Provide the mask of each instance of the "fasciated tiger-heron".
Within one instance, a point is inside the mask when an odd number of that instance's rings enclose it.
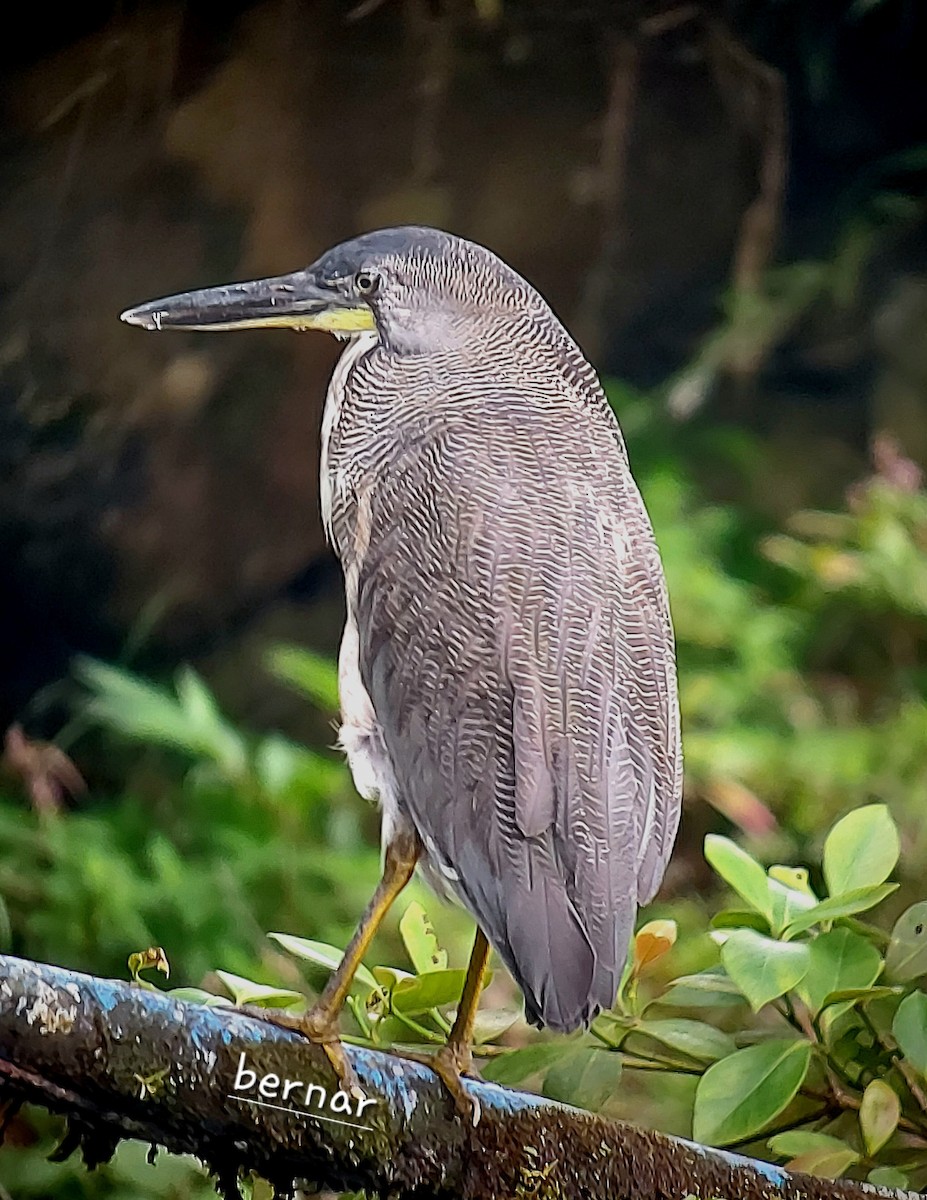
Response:
[[[457,898],[478,924],[467,982],[448,1043],[432,1061],[461,1105],[468,1107],[459,1074],[471,1068],[470,1038],[490,944],[521,986],[531,1022],[571,1031],[614,1002],[638,905],[651,899],[660,884],[679,822],[681,755],[673,636],[660,557],[617,422],[593,368],[539,293],[489,249],[439,230],[408,226],[365,234],[328,251],[311,266],[289,275],[183,293],[129,310],[122,319],[148,329],[223,330],[267,326],[325,330],[347,340],[328,389],[322,428],[321,487],[323,520],[344,572],[347,616],[339,657],[342,743],[358,790],[382,805],[383,877],[342,962],[300,1028],[324,1047],[343,1080],[352,1078],[336,1025],[355,970],[385,912],[419,865],[434,887]]]

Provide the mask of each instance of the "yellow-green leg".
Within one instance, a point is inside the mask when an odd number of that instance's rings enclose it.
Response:
[[[462,1076],[472,1072],[472,1041],[480,994],[482,989],[490,953],[490,946],[483,932],[478,928],[476,934],[458,1010],[446,1043],[431,1055],[407,1053],[403,1056],[428,1065],[436,1072],[453,1098],[459,1111],[475,1125],[480,1117],[480,1103],[463,1088]]]
[[[393,903],[411,878],[421,850],[417,837],[410,834],[400,834],[386,847],[383,875],[339,964],[316,1003],[300,1018],[276,1013],[270,1018],[273,1022],[296,1030],[322,1046],[345,1090],[362,1094],[359,1084],[339,1038],[338,1020],[351,987],[354,976],[376,932]]]

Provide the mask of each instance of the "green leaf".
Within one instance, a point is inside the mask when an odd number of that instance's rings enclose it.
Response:
[[[892,1136],[897,1128],[901,1113],[901,1109],[899,1097],[889,1084],[881,1079],[874,1079],[868,1084],[863,1095],[859,1111],[859,1123],[867,1155],[872,1159]]]
[[[287,1008],[306,1002],[306,996],[301,993],[285,989],[281,989],[261,984],[228,972],[218,970],[214,972],[230,992],[236,1005],[250,1004],[262,1007]]]
[[[176,698],[165,690],[148,683],[125,671],[88,658],[79,658],[74,666],[75,674],[94,694],[85,706],[88,713],[101,722],[134,738],[175,747],[191,752],[199,748],[191,734],[188,720]]]
[[[507,1053],[493,1058],[479,1069],[485,1079],[504,1085],[518,1084],[542,1072],[546,1072],[555,1062],[569,1052],[572,1047],[571,1042],[556,1041],[540,1043]]]
[[[793,919],[784,931],[783,937],[790,938],[820,923],[856,914],[876,906],[897,889],[897,884],[885,884],[877,886],[865,887],[825,900]]]
[[[867,1177],[867,1182],[877,1187],[898,1190],[908,1190],[910,1186],[909,1177],[899,1169],[893,1167],[879,1166],[870,1171]]]
[[[213,696],[199,675],[188,665],[178,671],[175,682],[176,690],[181,709],[198,744],[209,749],[213,757],[231,775],[238,775],[245,769],[246,753],[242,738],[223,716]]]
[[[802,1129],[792,1129],[770,1137],[767,1144],[772,1152],[778,1157],[791,1158],[817,1151],[833,1151],[847,1149],[846,1144],[842,1139],[820,1132]]]
[[[520,1010],[480,1008],[476,1015],[473,1038],[474,1045],[480,1045],[492,1042],[519,1020],[523,1014]]]
[[[373,974],[380,990],[387,996],[403,981],[416,979],[414,973],[388,966],[378,965],[373,968]]]
[[[189,1003],[203,1004],[210,1007],[232,1007],[232,1002],[226,997],[214,994],[195,987],[182,987],[169,990],[165,993],[174,999]]]
[[[912,1067],[923,1076],[927,1076],[927,995],[920,991],[914,991],[903,1000],[896,1011],[892,1025],[892,1032],[902,1052]]]
[[[794,920],[817,905],[818,901],[809,890],[796,889],[786,885],[777,878],[770,877],[768,885],[771,911],[771,928],[778,935]]]
[[[425,1013],[434,1008],[459,1002],[466,977],[466,970],[462,969],[432,970],[422,975],[400,979],[390,991],[390,1002],[393,1010],[409,1016]],[[377,979],[381,978],[381,968],[374,968]],[[483,985],[488,984],[491,976],[487,973]]]
[[[551,1099],[573,1104],[591,1111],[599,1111],[617,1090],[622,1068],[620,1055],[599,1047],[576,1044],[559,1058],[547,1071],[543,1084],[543,1093]]]
[[[632,1032],[643,1034],[672,1049],[683,1053],[699,1061],[712,1062],[733,1053],[736,1046],[730,1035],[703,1022],[679,1018],[679,1019],[640,1020]]]
[[[723,1146],[756,1135],[787,1107],[802,1085],[810,1063],[811,1047],[807,1041],[771,1040],[740,1050],[710,1066],[700,1080],[696,1089],[693,1122],[693,1139],[703,1144]]]
[[[875,982],[882,968],[882,959],[873,945],[860,935],[841,927],[821,934],[808,944],[809,969],[798,990],[799,994],[815,1015],[832,993],[849,989],[865,989]]]
[[[755,1012],[772,1000],[780,997],[793,988],[803,979],[809,968],[809,944],[781,942],[747,929],[731,932],[721,950],[722,962],[730,977],[747,999]]]
[[[326,711],[337,713],[340,707],[338,688],[338,672],[334,662],[303,647],[281,644],[273,648],[267,655],[266,662],[269,672],[279,680],[289,685],[305,695],[316,705]]]
[[[422,905],[414,900],[406,909],[399,923],[399,930],[409,957],[415,969],[419,974],[446,969],[448,960],[447,952],[439,948],[434,929]]]
[[[903,988],[889,987],[880,985],[861,988],[840,989],[827,995],[821,1007],[822,1011],[832,1005],[850,1002],[854,1005],[868,1003],[875,1000],[890,998],[903,992]]]
[[[420,1032],[409,1026],[405,1020],[393,1015],[380,1016],[371,1021],[371,1013],[368,1009],[365,1014],[372,1030],[372,1040],[374,1045],[393,1048],[397,1048],[406,1045],[435,1046],[434,1035],[438,1032],[425,1017],[420,1023],[424,1029],[428,1029],[428,1033]]]
[[[670,983],[665,992],[651,1003],[691,1008],[718,1007],[728,1007],[743,1003],[744,997],[738,988],[722,969],[717,971],[707,971],[696,974],[678,977]]]
[[[271,932],[267,936],[275,941],[290,955],[313,963],[335,971],[343,957],[343,951],[329,944],[282,933]],[[380,990],[377,981],[367,967],[360,963],[352,982],[352,988],[360,987],[370,991]]]
[[[733,910],[727,909],[713,915],[709,923],[711,929],[750,928],[767,935],[770,931],[769,923],[765,917],[753,911],[747,910]]]
[[[808,869],[801,867],[794,867],[776,864],[768,867],[768,876],[788,889],[802,893],[816,903],[818,899],[810,886]]]
[[[823,870],[829,893],[833,898],[864,888],[877,886],[885,881],[897,863],[900,851],[900,843],[897,828],[886,805],[877,804],[863,806],[849,813],[832,828],[825,842],[823,858]]]
[[[813,1151],[797,1156],[784,1165],[790,1173],[802,1173],[822,1178],[835,1179],[842,1175],[860,1159],[858,1152],[844,1144],[838,1148]]]
[[[176,677],[176,695],[143,680],[126,670],[110,666],[90,658],[79,658],[74,666],[75,674],[93,694],[84,706],[85,711],[97,721],[137,740],[163,745],[192,756],[212,759],[234,780],[244,774],[247,758],[245,744],[238,732],[223,717],[212,695],[198,675],[190,668],[181,668]]]
[[[705,858],[721,878],[754,909],[771,920],[771,909],[769,893],[769,883],[766,873],[760,864],[730,839],[717,835],[707,835],[704,844]]]
[[[901,982],[911,981],[927,973],[927,901],[921,901],[908,908],[898,919],[893,928],[890,942],[886,955],[886,972],[889,978]]]
[[[260,740],[252,754],[252,769],[263,790],[273,797],[284,798],[288,790],[293,789],[303,798],[306,791],[305,782],[308,776],[313,783],[325,788],[325,776],[334,765],[303,747],[278,734],[269,734]]]

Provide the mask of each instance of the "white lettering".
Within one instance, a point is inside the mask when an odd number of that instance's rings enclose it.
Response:
[[[245,1069],[245,1053],[241,1052],[237,1073],[233,1084],[234,1090],[247,1090],[253,1087],[256,1081],[256,1072]]]
[[[333,1113],[354,1115],[354,1103],[356,1099],[356,1115],[361,1118],[365,1109],[376,1104],[376,1100],[355,1096],[344,1090],[338,1090],[330,1098],[325,1087],[319,1084],[305,1082],[299,1079],[283,1078],[272,1072],[259,1076],[255,1070],[248,1067],[245,1052],[240,1052],[233,1087],[234,1092],[248,1091],[256,1088],[260,1095],[267,1100],[280,1099],[287,1102],[295,1094],[298,1105],[300,1091],[304,1088],[304,1107],[327,1108]],[[254,1100],[247,1103],[259,1103]]]

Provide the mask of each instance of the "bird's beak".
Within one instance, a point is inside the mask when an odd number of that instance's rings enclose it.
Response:
[[[349,334],[375,328],[372,311],[361,300],[355,301],[315,282],[310,271],[301,271],[292,274],[192,291],[152,301],[123,312],[120,320],[149,330],[178,329],[217,331],[262,327],[284,327],[298,330],[319,329],[338,334]]]

